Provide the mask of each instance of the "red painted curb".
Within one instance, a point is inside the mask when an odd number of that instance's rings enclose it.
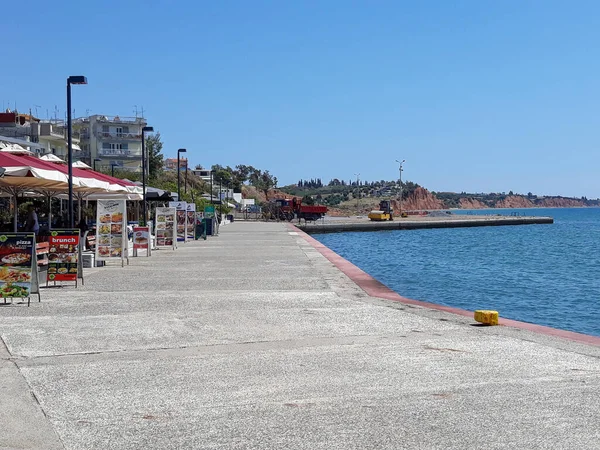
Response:
[[[288,224],[291,230],[296,232],[370,296],[441,311],[473,318],[474,312],[458,308],[450,307],[422,301],[414,300],[403,297],[380,282],[309,235],[292,224]],[[600,337],[593,336],[555,328],[508,319],[500,318],[499,325],[522,329],[538,333],[566,339],[595,346],[600,346]]]

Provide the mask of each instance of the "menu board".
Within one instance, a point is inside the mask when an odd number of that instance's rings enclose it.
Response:
[[[96,258],[99,260],[105,260],[115,258],[123,259],[127,257],[127,228],[125,220],[126,218],[126,204],[125,200],[98,200],[96,234]]]
[[[187,202],[169,202],[169,206],[176,208],[176,227],[177,241],[184,242],[187,240]]]
[[[37,265],[37,258],[35,248],[35,235],[32,233],[5,233],[0,235],[0,298],[29,298],[31,294],[39,293],[39,289]]]
[[[161,248],[165,246],[175,248],[176,241],[175,240],[175,223],[176,209],[173,207],[156,207],[156,224],[155,228],[156,234],[156,246]]]
[[[48,262],[47,281],[77,281],[79,270],[79,251],[80,233],[79,229],[61,229],[59,230],[52,230],[49,237],[49,251]]]
[[[133,246],[134,250],[142,249],[146,249],[148,251],[148,255],[150,255],[149,248],[150,248],[149,243],[149,227],[133,227]]]
[[[187,221],[186,226],[187,240],[195,240],[195,215],[196,207],[195,203],[187,203]]]

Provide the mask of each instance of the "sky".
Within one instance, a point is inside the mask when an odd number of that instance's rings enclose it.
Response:
[[[187,148],[190,165],[252,165],[277,175],[280,186],[311,178],[340,179],[384,180],[398,179],[398,160],[405,160],[403,177],[434,191],[509,192],[600,198],[599,85],[600,1],[511,0],[365,1],[337,0],[168,1],[140,0],[90,2],[29,0],[26,7],[16,1],[2,4],[4,48],[1,54],[0,99],[4,108],[17,106],[18,111],[61,117],[66,115],[65,82],[69,75],[87,75],[89,85],[73,87],[73,107],[77,117],[89,114],[134,116],[136,108],[163,137],[165,157],[176,156],[177,148]]]

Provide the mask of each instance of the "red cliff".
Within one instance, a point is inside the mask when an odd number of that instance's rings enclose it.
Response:
[[[445,207],[443,202],[434,195],[430,193],[427,189],[418,186],[402,203],[402,208],[404,211],[419,210],[431,210],[444,209]],[[400,208],[399,202],[393,199],[392,205],[395,212],[399,214]]]
[[[484,209],[489,207],[479,200],[472,198],[461,198],[459,207],[462,209]]]

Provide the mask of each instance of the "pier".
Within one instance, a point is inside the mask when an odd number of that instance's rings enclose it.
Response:
[[[222,227],[219,236],[180,245],[177,250],[158,250],[149,257],[132,258],[129,266],[112,265],[87,270],[85,287],[42,290],[42,303],[18,304],[0,308],[0,448],[45,449],[312,449],[414,449],[597,448],[600,403],[592,400],[600,395],[600,338],[501,320],[502,326],[477,327],[470,313],[402,298],[303,232],[286,223],[236,222]]]
[[[396,218],[392,221],[372,221],[365,217],[326,217],[322,220],[311,222],[304,222],[294,225],[308,233],[317,233],[365,231],[401,230],[472,227],[547,224],[555,223],[552,217],[531,216],[469,215],[445,215],[443,216],[410,216],[406,218]]]

